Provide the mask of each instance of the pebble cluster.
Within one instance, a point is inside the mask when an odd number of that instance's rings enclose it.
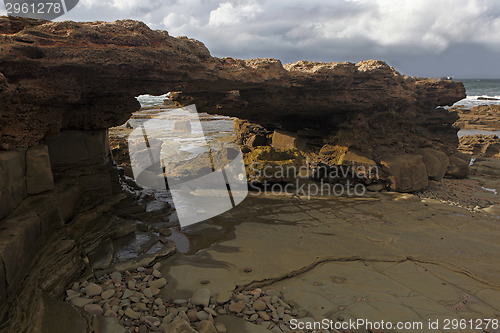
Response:
[[[161,298],[160,291],[168,282],[162,276],[159,262],[151,268],[138,267],[135,271],[115,272],[105,275],[96,282],[85,281],[81,283],[75,282],[67,292],[66,300],[87,312],[94,315],[115,317],[121,325],[129,328],[129,332],[167,332],[175,319],[177,323],[180,319],[201,333],[226,333],[226,328],[223,323],[217,322],[217,316],[227,314],[236,316],[275,332],[290,332],[289,323],[292,318],[305,318],[308,314],[306,310],[299,310],[293,302],[285,302],[278,290],[270,288],[266,289],[257,288],[249,291],[238,291],[223,293],[213,296],[211,291],[207,288],[201,288],[195,291],[190,299],[182,299],[166,300]]]

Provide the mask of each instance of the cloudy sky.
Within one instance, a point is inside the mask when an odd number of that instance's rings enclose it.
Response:
[[[377,59],[384,60],[404,74],[433,77],[452,75],[458,78],[500,78],[500,1],[496,0],[239,0],[235,1],[219,0],[80,0],[79,4],[70,12],[60,19],[83,21],[103,20],[107,21],[128,18],[144,21],[152,28],[167,30],[171,35],[178,36],[186,35],[204,42],[214,56],[228,56],[245,59],[259,57],[273,57],[289,63],[302,59],[321,61],[348,61],[355,62],[366,59]],[[6,13],[4,7],[0,6],[0,14]]]

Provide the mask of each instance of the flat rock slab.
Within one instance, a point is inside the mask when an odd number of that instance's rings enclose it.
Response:
[[[217,224],[234,226],[234,239],[219,242],[190,256],[178,254],[164,261],[162,273],[170,283],[161,291],[163,296],[170,298],[187,298],[204,283],[215,295],[232,290],[238,286],[251,286],[267,285],[275,281],[289,300],[293,300],[316,316],[336,316],[341,314],[346,318],[356,318],[362,315],[379,320],[420,320],[442,316],[465,318],[469,316],[499,316],[500,297],[490,296],[500,294],[500,269],[495,258],[500,252],[498,220],[494,216],[474,213],[431,200],[423,201],[410,194],[380,194],[371,198],[320,198],[309,200],[300,200],[296,198],[262,196],[248,198],[241,205],[217,218]]]
[[[345,320],[363,318],[371,321],[410,322],[422,322],[425,328],[429,320],[435,320],[439,318],[497,318],[500,299],[498,291],[485,284],[465,277],[459,273],[451,272],[436,265],[406,261],[401,263],[357,262],[340,263],[335,261],[322,264],[300,276],[278,282],[272,285],[283,293],[287,301],[295,301],[315,316],[336,320],[341,317]],[[484,297],[486,293],[492,297]]]

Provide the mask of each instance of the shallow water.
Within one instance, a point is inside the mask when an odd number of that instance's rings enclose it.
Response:
[[[500,137],[500,130],[492,131],[483,130],[473,129],[460,129],[457,134],[459,138],[460,137],[468,135],[496,135]]]

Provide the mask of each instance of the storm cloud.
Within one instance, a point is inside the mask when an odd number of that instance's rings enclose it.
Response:
[[[143,21],[152,28],[166,30],[173,36],[188,36],[204,42],[214,56],[229,56],[238,58],[273,57],[289,63],[302,59],[321,61],[348,61],[355,62],[366,59],[378,59],[386,61],[404,74],[424,76],[454,75],[461,78],[500,78],[500,2],[496,0],[337,0],[330,1],[318,0],[243,0],[239,1],[193,0],[81,0],[76,8],[58,20],[86,21],[103,20],[108,21],[129,18]]]

